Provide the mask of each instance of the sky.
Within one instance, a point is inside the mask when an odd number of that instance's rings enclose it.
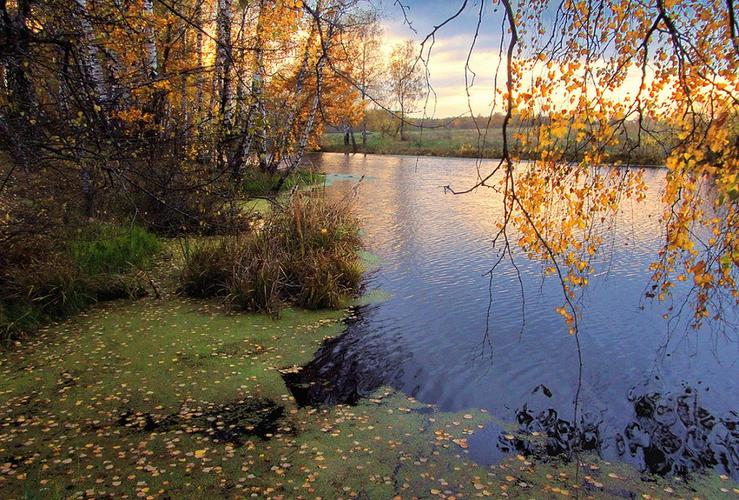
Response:
[[[429,62],[430,81],[437,98],[432,95],[426,107],[426,116],[447,117],[468,114],[471,106],[473,114],[489,115],[493,99],[493,84],[495,71],[498,64],[502,11],[499,6],[495,12],[492,2],[485,2],[480,30],[470,62],[470,70],[476,74],[470,93],[469,104],[465,88],[465,68],[468,55],[477,25],[481,0],[470,0],[461,15],[438,31]],[[380,7],[384,14],[382,22],[384,29],[385,50],[388,54],[394,45],[409,38],[420,44],[434,28],[457,12],[464,2],[460,0],[399,0],[406,7],[405,12],[413,28],[409,27],[404,18],[403,11],[394,0],[382,0]],[[467,71],[468,82],[472,83],[473,75]],[[503,81],[499,79],[499,86],[503,85]]]
[[[470,114],[487,116],[491,111],[500,112],[503,104],[499,98],[493,109],[494,84],[496,71],[500,62],[500,44],[503,31],[503,7],[488,0],[468,0],[466,6],[460,15],[438,30],[429,63],[430,82],[437,97],[431,97],[426,107],[420,105],[416,116],[443,118]],[[406,39],[413,39],[419,45],[434,28],[457,13],[463,4],[464,0],[368,0],[383,11],[384,51],[388,56],[394,45]],[[619,99],[629,99],[635,95],[640,85],[640,69],[635,66],[629,68],[625,84],[611,92]],[[465,70],[468,55],[473,42],[482,2],[482,19],[469,66],[470,72]],[[554,105],[568,106],[564,95],[552,94]],[[501,67],[497,88],[502,89],[505,84],[505,68]],[[465,89],[465,74],[472,85],[469,98]],[[404,5],[407,18],[413,28],[408,25],[399,4]]]

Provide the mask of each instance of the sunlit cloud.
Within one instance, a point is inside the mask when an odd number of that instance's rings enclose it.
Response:
[[[456,34],[449,36],[438,35],[431,48],[428,41],[422,49],[420,35],[414,39],[428,76],[428,99],[419,103],[413,115],[420,117],[450,117],[470,114],[487,116],[492,112],[503,112],[503,106],[500,95],[496,96],[496,84],[499,91],[505,87],[505,56],[501,57],[499,49],[491,47],[490,38],[481,37],[471,53],[472,34]],[[607,92],[604,97],[625,102],[635,99],[642,81],[641,69],[633,64],[628,68],[627,75],[622,85]],[[550,71],[541,63],[524,73],[519,91],[525,91],[531,82]],[[393,47],[407,39],[392,33],[386,33],[383,46],[384,55],[388,61]],[[572,106],[566,93],[555,89],[550,96],[550,103],[557,108],[568,108]],[[654,75],[651,69],[647,68],[645,83],[649,85]],[[562,70],[554,63],[555,79],[562,75]],[[602,67],[605,63],[596,61],[592,64],[593,70]],[[669,99],[669,88],[660,95],[661,100]]]
[[[500,14],[492,4],[486,7],[476,40],[474,36],[478,21],[478,10],[476,6],[469,7],[456,19],[439,30],[434,38],[430,57],[426,58],[432,40],[427,40],[423,52],[421,44],[430,32],[443,21],[458,10],[460,3],[436,0],[406,0],[402,3],[409,6],[408,17],[415,30],[411,30],[396,3],[386,0],[385,7],[383,55],[388,60],[394,46],[408,39],[414,40],[427,65],[429,86],[428,102],[420,102],[414,115],[440,118],[471,114],[484,116],[494,112],[504,111],[500,95],[496,96],[495,87],[500,91],[505,87],[505,54],[501,54],[500,40],[502,35]],[[622,85],[605,93],[605,98],[627,102],[633,101],[642,82],[641,68],[631,65]],[[572,107],[568,95],[561,89],[554,89],[549,98],[551,107],[559,109]],[[549,70],[542,64],[535,67],[523,75],[519,91],[526,91],[527,86],[539,76],[546,75]],[[670,89],[666,88],[660,94],[657,100],[670,101]],[[648,87],[654,76],[652,69],[648,67],[645,82]],[[560,68],[554,63],[555,79],[562,75]],[[593,61],[593,67],[601,67],[605,62]],[[469,52],[474,41],[474,51]]]

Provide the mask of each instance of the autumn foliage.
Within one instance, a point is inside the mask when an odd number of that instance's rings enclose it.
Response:
[[[230,0],[13,0],[0,2],[0,302],[16,303],[37,286],[15,278],[33,271],[38,275],[59,273],[61,282],[79,284],[77,277],[64,274],[70,268],[60,256],[69,241],[100,223],[144,228],[160,234],[224,234],[244,231],[249,214],[244,208],[251,178],[270,179],[269,191],[290,185],[304,153],[315,145],[324,125],[355,119],[360,106],[350,81],[355,69],[348,47],[361,26],[362,10],[357,1],[333,0],[263,0],[247,2]],[[66,286],[50,284],[64,302]],[[84,287],[88,302],[99,294]]]

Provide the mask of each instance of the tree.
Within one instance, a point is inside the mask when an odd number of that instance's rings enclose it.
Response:
[[[354,71],[338,49],[338,42],[358,28],[351,20],[360,15],[359,0],[263,0],[237,3],[232,0],[50,1],[22,0],[0,3],[0,58],[0,152],[12,167],[0,177],[0,195],[12,190],[17,197],[48,204],[36,211],[65,219],[64,209],[94,217],[130,215],[160,231],[221,230],[238,211],[234,200],[242,196],[242,175],[250,169],[258,169],[282,177],[297,167],[306,149],[312,146],[325,121],[336,116],[328,110],[353,109],[357,94],[333,72],[334,58],[344,71]],[[37,225],[38,234],[44,234],[46,221]],[[49,200],[29,191],[49,193]]]
[[[399,123],[398,127],[401,141],[406,141],[405,128],[408,115],[416,111],[414,107],[423,94],[424,80],[422,69],[412,40],[408,40],[397,45],[392,51],[388,68],[388,76],[390,93],[398,107]]]
[[[369,10],[360,21],[360,27],[357,34],[358,59],[355,65],[356,69],[356,85],[360,93],[362,112],[361,126],[362,150],[366,152],[368,132],[368,111],[369,99],[376,101],[381,99],[382,87],[382,81],[385,74],[384,60],[381,56],[381,50],[383,31],[376,13]]]

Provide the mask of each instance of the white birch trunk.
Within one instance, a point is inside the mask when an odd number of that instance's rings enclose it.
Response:
[[[94,97],[97,102],[103,102],[108,100],[109,96],[104,80],[104,73],[99,58],[99,51],[95,42],[93,28],[87,16],[87,0],[75,0],[80,12],[80,25],[83,33],[84,41],[80,50],[85,73],[96,95]]]
[[[195,86],[196,88],[196,115],[199,119],[203,110],[204,91],[203,58],[203,9],[202,5],[204,0],[196,0],[197,4],[196,6],[194,22],[197,28],[196,34],[195,47],[196,52],[198,69],[197,69]]]
[[[222,121],[227,124],[231,122],[232,102],[232,93],[231,70],[232,63],[231,38],[232,8],[232,0],[218,0],[217,26],[218,30],[217,37],[216,62],[220,94],[220,109]]]
[[[155,32],[153,24],[154,20],[153,0],[143,0],[143,6],[144,14],[148,21],[146,31],[145,49],[147,58],[147,70],[149,74],[148,76],[153,79],[158,76],[158,58]]]

